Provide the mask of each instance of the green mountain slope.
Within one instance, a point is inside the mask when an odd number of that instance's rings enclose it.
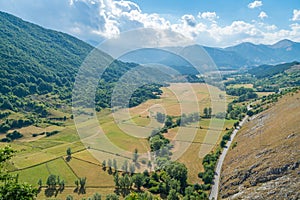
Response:
[[[46,114],[47,107],[61,107],[62,103],[70,105],[72,96],[72,90],[76,74],[79,68],[86,57],[93,49],[93,47],[82,41],[63,33],[42,28],[42,27],[24,21],[12,15],[6,13],[0,12],[0,103],[0,109],[34,111]],[[104,73],[97,90],[96,103],[98,109],[105,108],[110,106],[110,96],[115,82],[127,71],[137,66],[136,64],[129,64],[118,61],[114,61]],[[131,106],[139,104],[149,98],[156,97],[151,93],[159,88],[155,86],[146,86],[134,93],[134,99],[130,104]],[[109,55],[98,51],[97,54],[98,64],[112,59]],[[47,101],[42,102],[32,101],[40,98],[41,95],[47,95]],[[38,104],[43,104],[44,109],[38,109]],[[50,101],[49,95],[52,97],[53,101]]]
[[[258,78],[263,78],[272,76],[277,74],[282,73],[287,70],[291,68],[292,66],[299,65],[299,62],[295,62],[297,61],[291,63],[287,63],[276,65],[262,65],[249,70],[248,72]]]
[[[6,13],[0,12],[0,47],[1,69],[1,81],[6,85],[14,86],[20,83],[39,83],[37,79],[41,78],[46,83],[55,83],[56,86],[69,86],[73,79],[78,67],[80,66],[83,60],[93,48],[89,45],[69,35],[54,31],[48,30],[30,23],[22,21],[22,20]]]

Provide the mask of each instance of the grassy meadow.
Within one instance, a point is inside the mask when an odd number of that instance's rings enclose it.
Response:
[[[75,125],[70,118],[61,126],[49,125],[31,126],[17,130],[25,136],[11,143],[12,147],[19,151],[8,167],[15,174],[19,174],[20,180],[37,186],[38,180],[42,178],[43,186],[37,199],[47,199],[46,186],[46,179],[51,174],[55,174],[65,181],[66,187],[62,193],[58,193],[56,198],[63,199],[70,193],[77,199],[76,195],[73,191],[75,187],[74,181],[79,177],[87,177],[87,194],[79,196],[80,198],[90,196],[96,191],[102,194],[112,193],[114,189],[113,176],[109,175],[107,171],[103,171],[101,164],[103,160],[116,159],[119,169],[124,160],[131,160],[134,149],[143,154],[139,159],[147,161],[150,149],[147,137],[151,134],[152,130],[164,126],[155,119],[157,111],[172,116],[177,116],[198,112],[202,115],[204,107],[212,107],[213,114],[226,111],[227,102],[232,98],[217,88],[204,84],[173,83],[166,87],[162,88],[163,93],[159,99],[151,99],[133,108],[116,110],[112,112],[109,108],[98,112],[95,117],[96,121],[87,120]],[[188,181],[192,183],[201,182],[197,175],[202,169],[202,158],[215,148],[227,128],[231,128],[235,120],[201,119],[199,123],[195,123],[182,127],[177,127],[169,130],[165,135],[174,146],[173,151],[173,158],[185,164],[188,169]],[[32,133],[38,133],[59,130],[58,134],[48,137],[41,135],[32,138]],[[72,160],[66,160],[66,148],[72,148]],[[88,132],[80,141],[76,128]],[[51,117],[62,117],[64,113],[57,111],[51,111]],[[7,145],[2,142],[1,146]]]

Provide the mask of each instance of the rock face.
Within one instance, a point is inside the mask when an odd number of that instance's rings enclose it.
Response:
[[[229,151],[225,160],[221,174],[220,195],[221,199],[300,199],[300,106],[300,93],[286,95],[281,99],[268,110],[256,116],[243,126],[235,139],[237,146]]]

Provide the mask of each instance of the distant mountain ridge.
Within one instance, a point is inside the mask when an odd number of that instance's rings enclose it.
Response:
[[[211,57],[219,68],[220,69],[230,69],[249,68],[265,64],[272,65],[291,62],[300,60],[300,43],[294,42],[290,40],[284,39],[272,45],[256,44],[251,43],[247,42],[243,43],[233,46],[225,48],[216,48],[203,46],[203,47]]]
[[[300,43],[294,42],[290,40],[284,39],[272,45],[268,45],[258,44],[258,45],[250,43],[242,43],[238,45],[230,47],[225,48],[224,50],[233,52],[247,60],[250,65],[245,63],[246,65],[245,66],[257,65],[268,64],[277,64],[287,62],[291,62],[300,60]]]
[[[300,60],[300,43],[294,42],[290,40],[284,39],[272,45],[254,44],[248,42],[225,48],[219,48],[197,45],[193,45],[185,47],[184,48],[185,53],[189,54],[194,54],[195,49],[204,49],[220,70],[238,69],[245,68],[246,69],[265,64],[269,65],[273,65],[292,62]],[[142,49],[128,54],[120,58],[122,60],[128,62],[133,62],[142,64],[153,63],[157,63],[170,66],[182,73],[192,74],[197,72],[188,62],[174,54],[173,53],[168,53],[168,49],[172,52],[172,50],[182,48],[184,47],[166,47],[164,51],[157,49]],[[200,57],[201,52],[199,52]]]

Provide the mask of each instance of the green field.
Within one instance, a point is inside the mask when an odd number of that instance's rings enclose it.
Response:
[[[54,174],[55,175],[60,176],[61,180],[65,181],[66,186],[73,186],[74,184],[74,180],[76,180],[77,176],[73,173],[71,169],[63,158],[59,158],[52,161],[39,165],[22,170],[14,172],[19,174],[19,177],[21,181],[28,182],[37,186],[38,180],[42,179],[44,185],[46,186],[46,182],[47,178],[50,174]]]
[[[61,194],[57,194],[57,198],[61,199],[65,198],[67,194],[73,194],[74,197],[79,194],[74,193],[75,186],[74,181],[79,177],[87,177],[87,194],[78,196],[78,198],[90,196],[97,191],[103,194],[113,193],[114,187],[113,177],[106,172],[102,170],[101,163],[103,160],[116,159],[119,169],[124,161],[132,159],[132,153],[134,149],[138,149],[139,153],[145,153],[138,159],[148,161],[147,153],[150,149],[147,138],[153,129],[164,126],[155,119],[156,112],[162,112],[172,116],[179,116],[183,113],[189,114],[195,112],[202,114],[205,107],[213,107],[213,113],[225,112],[227,103],[231,98],[217,88],[203,84],[188,84],[178,83],[162,89],[164,93],[159,99],[155,99],[149,100],[138,106],[126,110],[124,109],[118,110],[113,113],[108,109],[103,110],[96,115],[96,121],[88,120],[84,120],[80,123],[76,124],[76,127],[85,131],[86,135],[82,136],[81,141],[74,125],[71,120],[67,120],[63,126],[59,126],[39,125],[41,127],[31,126],[18,130],[25,135],[25,137],[12,143],[11,146],[18,151],[17,156],[13,158],[9,168],[14,171],[14,174],[18,173],[21,181],[27,182],[36,186],[39,179],[42,179],[44,186],[48,176],[51,174],[59,175],[61,179],[65,180],[66,186],[65,190]],[[169,130],[165,137],[171,140],[174,145],[173,152],[173,158],[185,164],[188,168],[188,179],[190,183],[201,182],[197,175],[202,169],[201,163],[203,156],[215,148],[226,128],[231,128],[234,121],[213,119],[202,119],[199,123],[195,123],[184,127],[178,127]],[[59,130],[59,133],[50,137],[40,136],[32,138],[31,134],[46,131],[52,131]],[[68,162],[65,160],[66,150],[69,146],[73,150],[72,159]],[[62,117],[64,113],[57,111],[51,111],[51,117]],[[47,196],[43,187],[37,199],[43,199]],[[139,170],[143,170],[146,166],[141,165]],[[89,146],[90,148],[87,152],[84,145]],[[98,134],[99,128],[100,125],[102,132]],[[1,142],[1,146],[6,145]],[[111,142],[112,146],[107,141]]]

